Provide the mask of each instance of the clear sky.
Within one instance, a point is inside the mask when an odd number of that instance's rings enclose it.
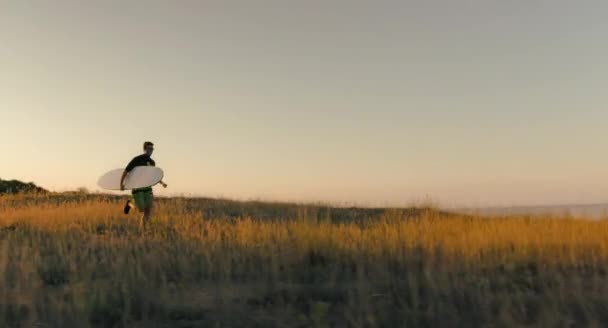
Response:
[[[56,191],[84,186],[95,190],[97,178],[104,172],[125,165],[147,139],[156,142],[155,160],[165,170],[170,189],[161,193],[219,196],[243,199],[310,200],[376,205],[403,205],[428,198],[445,206],[473,206],[608,202],[608,1],[538,0],[476,0],[360,1],[354,0],[290,1],[285,0],[151,1],[14,1],[0,1],[0,177],[33,181]]]

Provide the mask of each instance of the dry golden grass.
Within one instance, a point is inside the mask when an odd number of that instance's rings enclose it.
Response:
[[[505,217],[491,219],[444,213],[428,209],[348,212],[359,219],[348,220],[348,215],[332,216],[332,210],[313,207],[287,207],[206,200],[161,199],[148,232],[139,229],[134,215],[127,217],[121,213],[121,204],[113,197],[73,195],[35,196],[0,196],[0,276],[3,280],[0,321],[10,326],[27,326],[38,322],[56,326],[178,326],[183,327],[228,326],[510,326],[514,325],[565,326],[573,323],[588,326],[607,324],[606,272],[608,261],[608,222],[562,218]],[[369,213],[368,219],[361,219],[361,214]]]
[[[320,249],[342,255],[383,257],[400,256],[401,252],[414,249],[431,254],[439,252],[443,255],[442,261],[500,262],[506,260],[528,259],[533,258],[544,263],[572,264],[605,261],[608,257],[608,221],[589,220],[566,218],[553,218],[507,217],[490,219],[481,217],[451,215],[445,216],[431,210],[423,211],[413,218],[389,210],[382,216],[364,224],[356,223],[335,223],[310,219],[261,221],[250,217],[243,217],[236,220],[207,220],[198,213],[185,213],[174,215],[171,207],[180,207],[179,202],[157,209],[149,234],[145,236],[136,228],[137,212],[128,217],[121,214],[119,206],[114,202],[103,202],[95,199],[76,202],[58,203],[45,203],[34,206],[0,208],[0,227],[26,225],[32,228],[56,232],[77,230],[102,235],[106,232],[129,230],[120,234],[114,234],[113,240],[121,237],[130,238],[165,239],[168,232],[181,239],[193,240],[207,248],[231,245],[235,247],[266,251],[275,250],[280,246],[288,246],[291,255],[306,254],[311,250]]]

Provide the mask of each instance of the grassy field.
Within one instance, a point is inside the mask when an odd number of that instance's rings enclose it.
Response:
[[[147,232],[139,230],[136,217],[122,215],[122,198],[107,196],[58,194],[42,196],[28,195],[0,196],[0,327],[450,327],[608,327],[608,222],[562,218],[510,217],[490,219],[452,214],[430,209],[334,209],[322,206],[302,206],[287,204],[244,203],[206,199],[158,199],[155,216]]]

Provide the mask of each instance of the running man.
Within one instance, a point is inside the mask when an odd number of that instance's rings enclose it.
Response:
[[[136,189],[132,190],[134,205],[130,198],[126,204],[123,212],[127,215],[132,207],[136,207],[143,215],[141,219],[140,226],[145,229],[148,224],[153,206],[153,194],[152,187],[145,187],[147,188]],[[126,167],[121,180],[121,190],[125,190],[125,180],[128,175],[135,167],[142,166],[155,166],[155,162],[151,157],[154,151],[154,143],[147,141],[143,144],[144,153],[132,159]],[[162,181],[158,182],[165,188],[167,188],[167,184]]]

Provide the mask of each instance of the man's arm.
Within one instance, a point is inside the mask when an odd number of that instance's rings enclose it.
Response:
[[[162,188],[167,188],[168,186],[165,182],[161,180],[160,182],[159,180],[159,184],[162,186],[164,187]],[[151,159],[153,167],[154,166],[156,166],[156,165],[155,161]]]
[[[127,177],[128,173],[128,172],[126,169],[123,173],[122,178],[121,176],[120,186],[120,190],[125,190],[125,185],[124,185],[126,177]]]
[[[135,167],[135,158],[131,160],[126,167],[121,178],[120,185],[121,190],[124,190],[125,188],[125,180],[128,175]]]

